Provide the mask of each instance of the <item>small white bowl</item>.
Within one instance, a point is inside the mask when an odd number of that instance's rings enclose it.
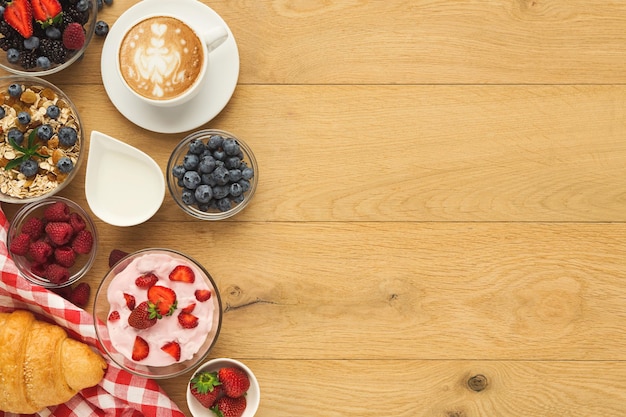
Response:
[[[247,392],[246,397],[247,405],[242,417],[253,417],[257,411],[260,403],[260,388],[257,380],[253,372],[243,363],[234,359],[226,358],[215,358],[201,365],[194,373],[187,384],[186,394],[187,404],[192,416],[197,417],[205,417],[214,415],[211,411],[201,405],[191,393],[189,383],[194,376],[201,372],[217,372],[220,368],[229,367],[238,367],[246,372],[250,381],[250,386]]]

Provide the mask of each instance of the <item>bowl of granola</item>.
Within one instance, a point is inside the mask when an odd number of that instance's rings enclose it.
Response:
[[[24,76],[0,76],[0,165],[0,201],[23,204],[41,200],[57,193],[69,184],[74,177],[84,157],[83,147],[84,137],[81,121],[76,108],[66,94],[54,85],[40,78]]]
[[[9,72],[20,75],[43,76],[58,72],[68,67],[81,58],[94,34],[98,11],[97,0],[16,0],[8,1],[0,0],[0,4],[4,10],[0,15],[0,67]]]

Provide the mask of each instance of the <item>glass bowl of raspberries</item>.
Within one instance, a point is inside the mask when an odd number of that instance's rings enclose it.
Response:
[[[83,126],[77,110],[66,94],[54,85],[39,77],[19,76],[0,76],[0,130],[4,132],[0,139],[0,201],[21,204],[38,201],[54,195],[70,183],[75,176],[87,152],[83,152],[84,134]]]
[[[220,294],[212,277],[201,264],[186,254],[166,248],[148,248],[127,255],[113,263],[96,291],[93,312],[96,334],[101,345],[112,360],[128,372],[148,378],[160,379],[173,377],[185,373],[203,361],[217,341],[220,332],[222,319],[222,306]]]
[[[196,218],[204,220],[220,220],[228,218],[242,211],[250,202],[256,190],[258,182],[258,164],[250,147],[240,138],[224,130],[206,129],[191,134],[184,138],[172,152],[167,165],[167,180],[168,188],[173,199],[184,212]]]
[[[81,58],[94,34],[97,17],[97,0],[0,0],[0,5],[3,9],[0,19],[0,67],[14,74],[44,76],[63,70]]]
[[[97,230],[89,214],[75,202],[60,196],[55,196],[44,200],[24,205],[16,213],[9,227],[7,241],[10,254],[22,276],[33,283],[51,289],[67,287],[76,282],[90,270],[96,257],[97,247]]]
[[[249,367],[237,360],[228,358],[217,358],[208,361],[200,366],[191,377],[187,386],[186,398],[189,410],[194,417],[208,416],[208,410],[212,411],[217,415],[235,415],[243,417],[253,417],[258,409],[260,401],[260,388],[256,377]]]

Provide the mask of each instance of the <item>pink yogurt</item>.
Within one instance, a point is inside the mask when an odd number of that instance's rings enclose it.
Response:
[[[143,360],[133,362],[148,366],[167,366],[177,362],[172,356],[161,350],[162,346],[171,341],[177,341],[181,348],[181,362],[192,358],[202,345],[211,329],[215,312],[214,292],[209,300],[202,302],[197,301],[193,292],[199,289],[210,289],[203,277],[203,272],[191,262],[165,254],[152,254],[148,253],[134,259],[126,268],[115,276],[108,288],[107,297],[111,311],[118,311],[121,319],[114,321],[106,320],[111,343],[116,350],[132,361],[132,351],[137,334],[149,343],[149,355]],[[147,329],[138,330],[128,324],[128,318],[131,312],[126,304],[124,293],[134,295],[137,305],[147,300],[147,289],[138,288],[135,284],[136,278],[151,271],[159,278],[158,285],[170,288],[177,293],[178,307],[172,316],[165,316],[153,326]],[[174,282],[169,279],[169,273],[180,264],[189,266],[195,273],[195,283]],[[185,329],[179,323],[177,317],[181,310],[192,303],[196,304],[192,314],[199,318],[198,326],[192,329]]]

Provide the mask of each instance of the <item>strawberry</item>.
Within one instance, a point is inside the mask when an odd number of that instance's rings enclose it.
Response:
[[[14,239],[11,241],[10,248],[10,252],[15,255],[21,256],[25,256],[28,252],[30,248],[31,242],[31,238],[29,234],[23,233],[19,233],[21,234],[16,235]]]
[[[46,221],[59,222],[57,221],[65,222],[70,219],[70,208],[65,202],[61,201],[57,201],[49,206],[44,210],[43,216]]]
[[[158,318],[162,318],[162,316],[171,316],[177,307],[177,300],[176,293],[172,289],[158,285],[154,285],[148,289],[148,299],[152,305],[154,305],[156,309]]]
[[[209,300],[211,297],[211,291],[209,290],[203,289],[199,289],[194,292],[195,297],[198,301],[203,302]]]
[[[74,235],[73,229],[69,223],[65,222],[55,222],[57,221],[46,224],[45,229],[47,235],[51,242],[56,245],[61,246],[67,244]]]
[[[137,306],[131,313],[128,319],[129,325],[137,329],[145,329],[151,327],[156,324],[157,318],[155,310],[149,306],[148,302],[144,301]]]
[[[85,229],[86,227],[86,223],[84,219],[80,214],[76,212],[72,212],[70,215],[69,222],[71,225],[75,233]]]
[[[29,0],[13,0],[6,4],[3,16],[5,21],[12,27],[25,39],[31,37],[33,33],[32,16],[32,8]]]
[[[188,266],[182,265],[178,265],[170,272],[169,277],[170,280],[180,282],[191,283],[195,282],[195,275],[192,269]]]
[[[190,313],[181,312],[178,316],[178,321],[181,326],[185,329],[192,329],[196,327],[197,327],[198,323],[198,317],[197,317]]]
[[[53,283],[57,284],[61,284],[68,281],[70,275],[68,269],[66,268],[54,263],[53,264],[49,264],[46,268],[44,276]]]
[[[69,297],[69,301],[79,307],[84,308],[88,304],[90,295],[90,291],[91,289],[89,283],[83,282],[78,284],[75,288],[73,288],[71,293]]]
[[[60,15],[62,7],[58,0],[30,0],[31,6],[32,6],[33,16],[41,25],[44,28],[62,19]]]
[[[140,361],[144,359],[148,356],[149,352],[149,347],[148,343],[144,339],[139,336],[136,336],[133,346],[132,353],[132,359],[135,361]]]
[[[54,249],[54,258],[59,265],[69,268],[73,266],[75,262],[76,258],[76,254],[72,248],[68,246],[62,246]]]
[[[158,277],[154,274],[150,272],[145,274],[144,274],[136,278],[135,283],[137,287],[144,289],[148,289],[154,285],[158,282]]]
[[[81,23],[73,22],[68,25],[63,32],[62,37],[63,45],[68,49],[73,50],[77,50],[81,49],[85,42],[85,33]]]
[[[245,396],[234,398],[224,396],[217,400],[215,406],[210,409],[219,417],[241,417],[247,406],[247,401]]]
[[[181,310],[182,313],[191,313],[195,309],[196,303],[191,303],[186,307]]]
[[[235,398],[243,396],[247,391],[249,389],[250,383],[247,373],[243,370],[237,367],[225,367],[218,370],[218,378],[222,384],[226,395],[230,397]]]
[[[88,230],[82,230],[77,233],[72,241],[71,245],[75,252],[79,254],[89,254],[93,246],[93,241],[94,241],[92,233]]]
[[[127,306],[131,311],[135,309],[136,305],[136,300],[134,296],[130,294],[125,293],[123,294]]]
[[[35,263],[47,263],[48,259],[53,253],[53,249],[45,240],[39,240],[30,244],[28,255]]]
[[[111,312],[108,317],[108,321],[112,321],[113,322],[119,320],[121,317],[119,312],[115,310]]]
[[[181,348],[179,344],[179,343],[173,341],[167,343],[161,347],[161,351],[162,350],[172,356],[177,362],[180,361],[181,353]]]
[[[217,374],[214,372],[200,372],[193,376],[190,382],[190,392],[200,403],[200,404],[206,408],[211,408],[222,393],[222,389],[221,384],[217,378]]]
[[[128,255],[128,253],[117,249],[113,249],[109,254],[108,265],[110,268],[112,267],[119,261],[123,258]]]
[[[21,233],[25,233],[29,235],[33,240],[37,240],[42,237],[44,230],[44,223],[41,218],[35,217],[31,217],[26,220],[21,229]]]

